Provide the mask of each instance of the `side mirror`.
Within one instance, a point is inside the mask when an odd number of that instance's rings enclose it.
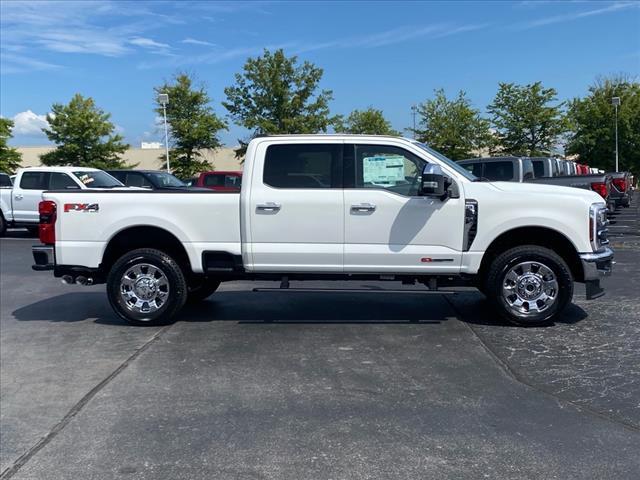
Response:
[[[422,196],[444,198],[445,194],[445,180],[444,175],[440,166],[433,164],[427,164],[423,169],[420,185],[420,190],[419,194]]]

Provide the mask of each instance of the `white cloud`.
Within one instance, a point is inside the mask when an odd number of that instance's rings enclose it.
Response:
[[[3,51],[0,55],[0,74],[9,74],[26,72],[31,71],[38,71],[54,69],[60,66],[35,59],[22,55],[18,55]]]
[[[170,47],[168,44],[155,41],[153,39],[141,37],[135,37],[131,39],[130,38],[129,43],[137,46],[154,50],[158,50],[169,49]]]
[[[12,135],[38,136],[45,135],[42,131],[43,128],[48,128],[49,126],[45,115],[39,115],[28,109],[27,111],[21,112],[15,115],[12,119],[14,123],[12,131]]]
[[[632,2],[616,2],[604,7],[596,9],[565,14],[542,18],[518,25],[517,28],[522,29],[527,29],[554,24],[567,22],[577,20],[583,18],[600,15],[622,10],[624,9],[640,7],[640,3]]]
[[[214,43],[209,42],[192,38],[190,38],[190,37],[188,38],[183,39],[181,43],[188,44],[190,44],[202,46],[209,46],[213,47],[218,46]]]

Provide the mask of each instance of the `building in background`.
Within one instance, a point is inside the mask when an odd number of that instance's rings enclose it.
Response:
[[[132,168],[162,170],[165,164],[165,151],[161,143],[158,143],[159,147],[149,148],[149,144],[145,144],[142,148],[130,148],[124,153],[123,158]],[[213,166],[215,170],[230,171],[235,171],[242,170],[243,166],[235,156],[235,152],[233,148],[223,148],[213,151],[208,149],[201,151],[203,157],[209,161]],[[26,147],[16,147],[22,156],[22,167],[41,166],[40,156],[56,148],[51,146],[34,147],[28,146]]]

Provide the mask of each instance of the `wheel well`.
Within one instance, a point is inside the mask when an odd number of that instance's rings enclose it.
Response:
[[[524,245],[536,245],[548,248],[552,250],[562,257],[570,269],[574,279],[579,282],[584,280],[584,276],[582,264],[578,253],[573,245],[567,237],[561,233],[555,230],[543,227],[522,227],[505,232],[496,238],[490,245],[486,251],[481,263],[479,274],[480,278],[484,278],[486,271],[493,260],[501,253],[511,248]]]
[[[188,256],[181,242],[171,233],[161,228],[152,226],[136,226],[121,231],[114,236],[109,242],[105,250],[100,268],[107,274],[114,263],[124,254],[132,250],[139,248],[152,248],[160,250],[172,257],[181,267],[185,275],[192,275],[192,271]]]

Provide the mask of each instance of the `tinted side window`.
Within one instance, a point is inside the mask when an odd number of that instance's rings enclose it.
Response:
[[[544,177],[545,172],[544,171],[544,160],[534,160],[533,162],[532,160],[534,170],[534,174],[536,178]]]
[[[204,181],[204,185],[207,186],[224,186],[225,180],[225,176],[222,174],[210,174],[205,176]]]
[[[126,173],[128,172],[116,171],[108,171],[106,172],[121,182],[126,185]]]
[[[514,169],[513,162],[509,161],[505,161],[501,162],[489,162],[485,163],[483,176],[491,181],[512,181],[514,178]]]
[[[9,175],[4,174],[0,174],[0,187],[11,187],[12,185],[11,179],[10,179]]]
[[[267,149],[264,166],[263,181],[266,185],[278,188],[313,189],[318,188],[341,188],[341,162],[342,144],[300,144],[298,145],[270,145]]]
[[[470,163],[461,165],[466,169],[466,170],[470,172],[475,176],[479,178],[483,177],[482,172],[482,164],[483,163],[480,162],[476,163]]]
[[[78,189],[80,188],[67,174],[63,173],[57,173],[53,172],[50,176],[49,185],[49,190],[59,190],[63,189],[72,188]]]
[[[48,187],[49,172],[23,172],[20,183],[20,188],[24,189],[37,190],[46,190]]]
[[[241,177],[240,177],[233,175],[226,175],[224,184],[226,188],[227,187],[240,188],[241,184]]]
[[[151,183],[142,175],[138,173],[127,173],[125,185],[127,186],[131,186],[149,188],[153,187]]]

